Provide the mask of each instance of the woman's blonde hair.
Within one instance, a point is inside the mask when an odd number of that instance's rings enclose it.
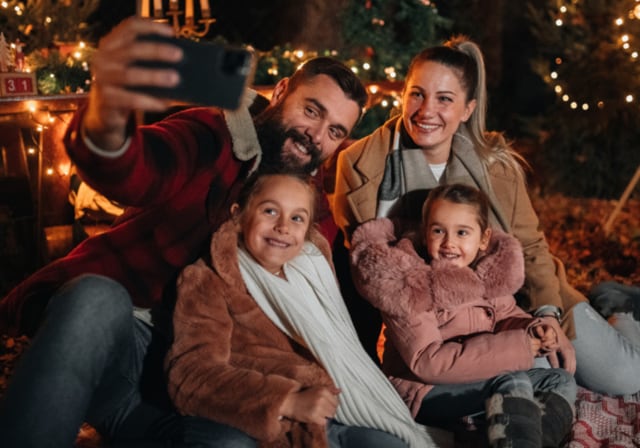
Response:
[[[412,60],[407,73],[407,79],[418,65],[426,61],[433,61],[444,65],[452,69],[458,74],[461,84],[466,92],[466,102],[476,99],[476,107],[465,125],[475,148],[483,163],[488,166],[498,161],[523,175],[523,165],[528,167],[526,160],[512,149],[500,132],[486,130],[487,103],[486,74],[483,55],[479,47],[465,36],[460,35],[453,37],[442,45],[428,48],[416,55]]]

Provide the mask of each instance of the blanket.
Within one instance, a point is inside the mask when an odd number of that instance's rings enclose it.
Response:
[[[596,447],[617,448],[631,448],[640,446],[640,392],[632,395],[617,397],[608,396],[593,392],[583,388],[579,388],[576,406],[576,419],[573,425],[571,439],[567,448],[592,448]]]

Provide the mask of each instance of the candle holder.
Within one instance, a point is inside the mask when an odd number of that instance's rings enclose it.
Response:
[[[209,31],[212,24],[216,22],[216,19],[210,17],[211,13],[208,0],[200,0],[200,14],[202,18],[196,20],[194,16],[194,0],[184,0],[185,12],[179,9],[178,0],[170,0],[169,10],[163,12],[163,4],[162,0],[153,0],[153,5],[151,5],[151,0],[138,0],[137,6],[138,14],[143,17],[149,17],[150,9],[153,9],[153,20],[157,22],[170,23],[174,30],[176,37],[197,38],[204,37]],[[185,14],[184,23],[181,23],[180,18]]]
[[[171,17],[170,22],[177,36],[189,38],[197,37],[198,38],[204,37],[209,31],[211,25],[216,22],[216,18],[204,18],[196,21],[193,17],[186,17],[184,24],[181,24],[179,18],[184,12],[177,10],[169,10],[166,14]]]

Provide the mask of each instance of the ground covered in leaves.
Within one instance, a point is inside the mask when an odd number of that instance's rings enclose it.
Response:
[[[538,213],[552,253],[565,262],[569,282],[583,293],[587,293],[592,286],[603,281],[615,281],[626,284],[640,285],[640,199],[631,198],[616,216],[608,236],[604,234],[603,227],[615,209],[617,201],[579,198],[570,198],[558,195],[543,197],[533,196],[534,206]]]
[[[559,195],[541,197],[533,195],[532,200],[538,214],[552,252],[565,262],[568,278],[572,285],[582,292],[587,293],[592,286],[603,281],[616,281],[626,284],[640,285],[640,199],[630,199],[616,217],[608,235],[604,234],[603,227],[615,209],[617,201],[579,198],[571,198]],[[3,334],[0,338],[0,396],[2,396],[14,366],[23,350],[29,345],[26,337],[10,338]],[[91,428],[84,427],[77,445],[86,448],[98,446],[97,439]]]

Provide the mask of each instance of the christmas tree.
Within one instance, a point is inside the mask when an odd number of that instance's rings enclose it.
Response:
[[[4,11],[0,16],[0,27],[11,42],[18,39],[25,44],[25,54],[37,49],[50,47],[56,42],[74,42],[87,38],[90,32],[90,28],[87,21],[89,17],[97,8],[100,0],[33,0],[13,1],[9,0],[1,3],[0,8]]]
[[[440,16],[435,5],[430,0],[351,0],[347,5],[342,16],[342,27],[343,45],[338,53],[344,58],[368,63],[367,68],[358,72],[362,79],[379,79],[402,80],[412,57],[426,47],[441,43],[451,25],[450,21]]]
[[[544,136],[544,143],[539,154],[538,169],[546,175],[545,183],[553,189],[572,195],[602,197],[619,197],[640,162],[638,143],[640,87],[640,4],[633,0],[565,0],[547,0],[545,8],[530,8],[529,12],[539,52],[533,63],[535,69],[555,94],[556,100],[540,120],[540,135]]]
[[[412,57],[425,48],[442,43],[448,35],[452,22],[439,15],[435,4],[428,0],[349,0],[341,17],[342,33],[342,45],[337,52],[340,58],[352,66],[361,79],[372,81],[403,81]],[[352,134],[356,138],[366,135],[384,122],[393,112],[400,102],[399,94],[400,82],[395,88],[386,93],[380,85],[378,91],[370,91],[376,99]]]

